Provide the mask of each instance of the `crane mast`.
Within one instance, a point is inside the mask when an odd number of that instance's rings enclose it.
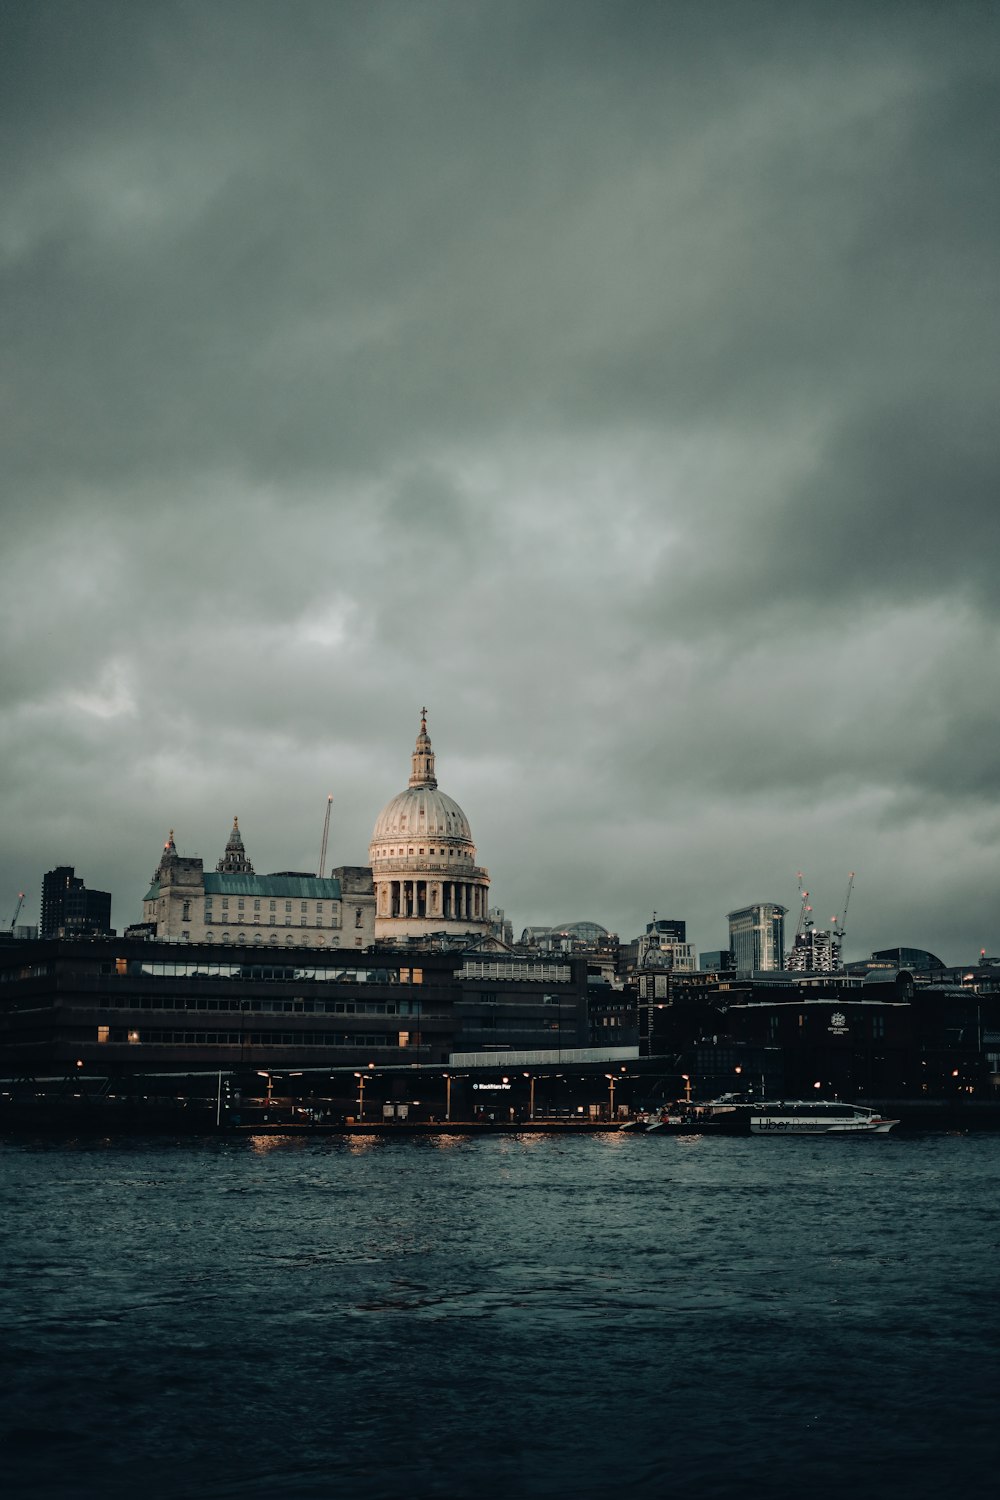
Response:
[[[333,796],[329,793],[327,802],[323,830],[318,873],[319,877],[323,879],[326,859]]]
[[[842,951],[842,941],[845,934],[848,909],[855,879],[855,872],[851,871],[849,875],[841,916],[839,920],[835,915],[832,919],[832,935],[836,943],[836,957],[839,968]]]
[[[10,929],[12,933],[18,920],[25,898],[25,892],[23,891],[18,894],[17,903],[10,924]]]

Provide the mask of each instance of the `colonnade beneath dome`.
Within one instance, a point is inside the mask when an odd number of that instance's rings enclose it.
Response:
[[[488,888],[469,882],[421,878],[379,880],[377,917],[398,918],[439,919],[445,921],[485,922],[488,917]]]

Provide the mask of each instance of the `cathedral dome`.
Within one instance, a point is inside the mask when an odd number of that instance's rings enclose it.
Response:
[[[426,710],[424,710],[412,760],[412,768],[408,788],[393,798],[383,809],[376,822],[371,843],[372,856],[377,860],[380,846],[385,840],[419,837],[444,840],[472,845],[471,830],[465,814],[456,802],[438,789],[434,766],[434,755],[426,724]]]
[[[409,787],[391,800],[383,809],[376,822],[372,838],[373,845],[389,839],[410,838],[415,836],[472,842],[470,826],[462,809],[453,799],[434,787]]]
[[[478,865],[468,819],[459,805],[439,789],[434,771],[434,755],[426,727],[426,708],[422,713],[408,788],[388,801],[375,822],[369,853],[376,899],[375,938],[389,941],[439,937],[443,934],[475,936],[488,930],[489,873]]]

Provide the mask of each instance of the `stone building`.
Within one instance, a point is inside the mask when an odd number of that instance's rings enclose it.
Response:
[[[433,752],[423,709],[408,786],[384,807],[376,822],[369,850],[375,898],[375,937],[380,943],[472,939],[490,932],[489,873],[478,865],[469,823],[460,806],[438,788]]]
[[[236,818],[225,849],[214,872],[206,872],[201,858],[178,855],[172,830],[143,902],[143,927],[148,936],[177,941],[277,947],[368,948],[374,943],[374,894],[368,869],[343,866],[324,878],[299,871],[257,875],[247,855]]]

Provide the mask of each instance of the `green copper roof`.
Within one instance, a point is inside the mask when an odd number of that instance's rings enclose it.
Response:
[[[269,875],[204,872],[204,896],[223,895],[227,896],[287,898],[339,901],[341,897],[340,879],[295,875]],[[149,901],[158,899],[160,892],[159,882],[153,882],[143,899]],[[194,896],[200,894],[197,887],[182,887],[184,894]]]

